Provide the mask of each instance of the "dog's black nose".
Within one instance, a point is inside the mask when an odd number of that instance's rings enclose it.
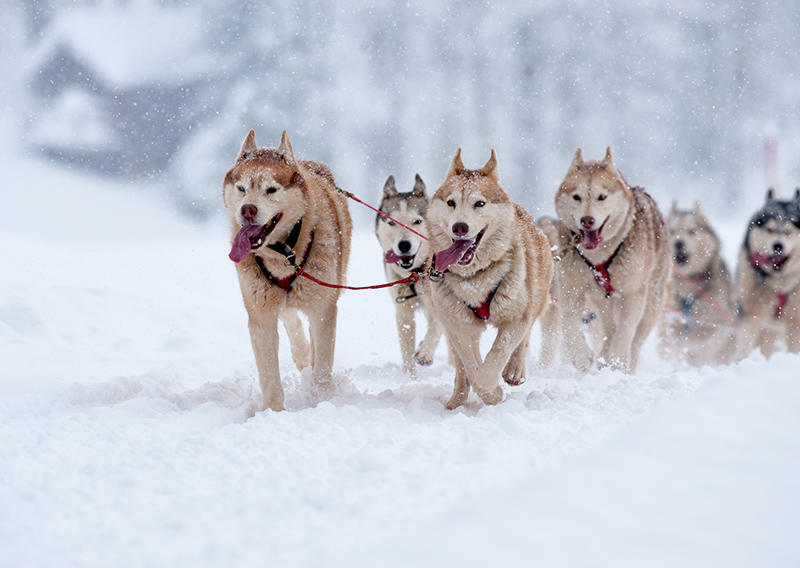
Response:
[[[783,252],[784,248],[782,243],[781,242],[777,242],[773,244],[773,253],[776,255],[781,255]]]
[[[410,251],[412,245],[410,241],[405,240],[401,240],[398,244],[398,248],[401,253],[406,253]]]
[[[256,216],[258,212],[257,207],[251,204],[246,204],[241,207],[241,213],[243,218],[248,221],[252,221]]]
[[[676,250],[681,250],[686,248],[685,242],[681,240],[677,240],[676,242],[675,240],[674,246]]]
[[[584,229],[590,229],[594,226],[595,222],[595,218],[591,216],[585,216],[580,219],[581,224]]]
[[[467,223],[463,222],[457,222],[452,225],[452,233],[456,236],[461,237],[465,235],[469,232],[469,227]]]

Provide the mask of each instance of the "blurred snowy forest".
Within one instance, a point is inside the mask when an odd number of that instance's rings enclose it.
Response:
[[[433,189],[441,182],[454,150],[462,145],[467,166],[480,167],[496,147],[504,183],[513,197],[536,210],[551,211],[553,195],[576,147],[582,146],[586,157],[601,157],[607,144],[613,147],[619,167],[631,183],[645,186],[658,198],[703,199],[721,213],[760,202],[765,190],[764,145],[768,136],[780,143],[776,175],[785,194],[800,182],[800,69],[797,56],[800,4],[794,0],[709,2],[657,0],[421,3],[300,1],[290,2],[4,0],[0,37],[1,152],[24,151],[70,168],[131,180],[131,187],[156,181],[169,187],[172,200],[185,210],[202,216],[220,209],[220,183],[249,127],[255,128],[259,145],[276,146],[282,129],[288,130],[298,156],[328,162],[340,185],[375,202],[386,175],[394,174],[407,190],[418,171]]]

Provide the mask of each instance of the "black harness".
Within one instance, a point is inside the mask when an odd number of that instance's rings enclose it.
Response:
[[[308,243],[306,246],[303,255],[298,265],[294,247],[296,246],[302,227],[303,218],[300,218],[290,232],[285,241],[280,241],[267,245],[268,248],[280,254],[286,258],[287,263],[300,269],[304,268],[308,258],[314,239],[314,233],[312,229]],[[294,282],[299,275],[299,270],[284,278],[277,278],[267,269],[262,258],[256,254],[256,262],[262,273],[273,286],[279,287],[287,293],[290,291]]]

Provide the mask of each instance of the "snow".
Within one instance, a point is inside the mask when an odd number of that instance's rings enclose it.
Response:
[[[415,382],[401,375],[391,299],[386,292],[348,292],[341,300],[335,367],[337,388],[333,394],[316,393],[308,376],[293,370],[283,335],[281,367],[287,392],[287,413],[253,412],[260,398],[244,312],[233,267],[227,258],[229,230],[221,215],[201,225],[175,215],[166,186],[137,187],[86,177],[6,154],[0,162],[8,180],[0,219],[0,439],[0,566],[170,565],[371,565],[516,564],[648,566],[789,566],[797,563],[794,547],[800,498],[800,388],[797,355],[779,354],[768,362],[757,356],[731,367],[685,370],[658,359],[654,341],[647,342],[640,369],[633,377],[609,371],[584,376],[566,368],[532,371],[525,386],[506,389],[507,399],[497,407],[483,407],[473,396],[465,408],[450,413],[442,407],[452,388],[452,373],[441,345],[434,363]],[[383,280],[379,248],[368,224],[356,230],[349,279],[355,285]],[[739,226],[728,220],[723,239],[738,242]],[[528,363],[534,365],[539,341],[535,337]]]

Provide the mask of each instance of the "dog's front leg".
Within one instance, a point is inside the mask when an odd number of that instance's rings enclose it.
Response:
[[[541,341],[541,351],[539,359],[539,365],[542,369],[554,366],[558,362],[561,328],[561,319],[560,308],[555,302],[551,302],[546,308],[539,320],[540,324],[542,338]]]
[[[423,309],[428,323],[428,327],[424,338],[414,356],[416,363],[423,366],[427,366],[432,364],[434,355],[443,331],[439,321],[434,317],[433,310],[423,302]]]
[[[331,377],[335,344],[336,323],[338,311],[335,295],[317,311],[309,313],[309,322],[312,352],[312,376],[319,384],[328,381]]]
[[[494,342],[472,384],[473,389],[481,398],[485,404],[498,404],[502,399],[502,387],[498,384],[501,373],[505,368],[514,352],[523,344],[527,345],[527,335],[533,322],[528,318],[518,318],[507,324],[500,325]]]
[[[585,303],[585,297],[583,292],[578,290],[578,286],[566,286],[559,307],[562,312],[560,318],[561,326],[562,356],[570,361],[575,368],[582,372],[586,372],[590,369],[593,358],[593,353],[586,341],[583,331],[580,326]]]
[[[456,371],[454,382],[454,389],[451,397],[445,405],[448,410],[452,410],[464,404],[468,397],[470,389],[469,381],[463,364],[457,354],[453,353],[451,349],[450,357],[452,358]]]
[[[416,338],[416,329],[414,317],[414,309],[411,302],[407,301],[400,304],[396,304],[396,322],[402,360],[403,372],[409,374],[416,379],[416,369],[413,357]]]
[[[611,334],[606,336],[600,356],[601,360],[600,366],[607,367],[627,373],[633,372],[632,363],[632,347],[635,334],[644,314],[647,296],[645,290],[639,290],[632,293],[625,294],[621,299],[621,306],[615,306],[612,312],[616,323]]]
[[[277,326],[278,322],[278,314],[277,310],[262,311],[249,313],[248,327],[250,332],[251,342],[254,351],[262,395],[262,410],[271,409],[275,411],[284,410],[284,393],[279,372],[278,353],[279,339]]]
[[[448,409],[453,409],[465,402],[468,394],[470,385],[474,388],[478,373],[482,365],[479,342],[482,329],[477,326],[460,324],[455,322],[451,324],[445,323],[446,336],[452,353],[456,369],[455,383],[453,395],[446,405]]]
[[[310,364],[310,352],[309,343],[303,328],[296,309],[284,308],[280,315],[280,319],[283,321],[290,343],[292,358],[299,372]]]

